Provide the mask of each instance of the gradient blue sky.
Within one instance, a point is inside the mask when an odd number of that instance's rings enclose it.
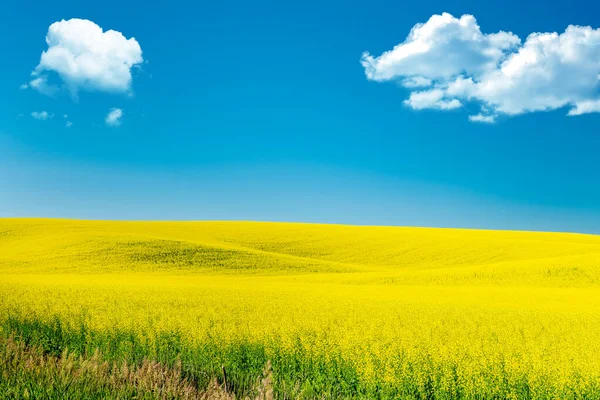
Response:
[[[393,82],[369,82],[359,61],[364,50],[376,56],[402,42],[414,24],[427,21],[434,13],[473,14],[484,33],[510,31],[524,39],[532,32],[563,32],[569,24],[599,27],[600,4],[596,1],[483,1],[419,2],[381,1],[360,2],[309,0],[298,2],[265,1],[169,2],[160,4],[106,0],[102,2],[56,1],[29,5],[22,1],[6,0],[0,10],[3,61],[0,66],[0,217],[28,216],[114,219],[257,220],[569,231],[600,233],[600,113],[567,118],[565,109],[499,118],[495,124],[469,123],[467,110],[413,110],[402,104],[409,92]],[[20,90],[47,48],[44,38],[52,22],[80,17],[139,41],[145,63],[133,72],[132,95],[83,90],[76,99],[64,93],[50,98],[32,89]],[[106,126],[104,119],[113,106],[124,110],[121,126]],[[45,121],[32,118],[30,113],[43,110],[56,116]],[[74,124],[66,129],[64,115]]]

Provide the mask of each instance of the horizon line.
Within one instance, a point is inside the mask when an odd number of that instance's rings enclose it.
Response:
[[[314,225],[327,226],[333,226],[373,228],[395,228],[445,230],[479,231],[486,232],[504,232],[527,233],[565,234],[574,235],[600,236],[600,233],[595,233],[575,231],[559,231],[527,229],[489,228],[465,227],[441,226],[415,225],[389,225],[325,222],[303,221],[250,220],[228,219],[192,219],[188,220],[176,219],[117,219],[85,218],[51,217],[6,217],[0,216],[0,221],[5,220],[39,220],[60,221],[83,222],[135,223],[244,223],[277,224]]]

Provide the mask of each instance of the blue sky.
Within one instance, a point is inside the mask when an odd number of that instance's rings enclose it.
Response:
[[[119,219],[228,219],[569,231],[600,233],[600,107],[597,78],[600,73],[600,42],[587,33],[598,34],[599,2],[496,1],[406,2],[372,1],[367,4],[336,1],[172,2],[161,6],[143,2],[104,1],[100,3],[58,1],[27,6],[15,0],[7,0],[0,11],[0,30],[4,60],[0,68],[0,217],[26,216]],[[45,39],[52,23],[78,18],[124,35],[106,44],[110,58],[96,60],[95,46],[88,55],[91,61],[75,72],[64,69],[59,53],[51,52]],[[557,32],[558,56],[520,70],[517,83],[507,89],[502,63],[521,49],[538,49],[527,37],[533,32]],[[79,40],[91,25],[56,25],[52,38],[67,47]],[[422,56],[405,57],[409,32],[418,22],[437,29],[418,29],[412,40],[433,43]],[[578,41],[577,62],[557,62],[572,53],[565,29],[571,24],[591,29],[578,31],[587,42]],[[480,28],[481,38],[475,42],[451,39]],[[496,56],[482,68],[481,54]],[[478,115],[488,122],[469,120]],[[501,31],[513,34],[491,36]]]

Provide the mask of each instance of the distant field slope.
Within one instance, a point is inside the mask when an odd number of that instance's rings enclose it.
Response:
[[[143,272],[178,274],[278,274],[355,273],[358,279],[375,279],[390,283],[525,283],[529,285],[597,285],[600,281],[600,236],[578,234],[395,227],[377,227],[286,223],[226,222],[122,222],[33,219],[0,219],[0,273],[74,273],[81,274]]]
[[[0,348],[0,398],[206,398],[206,392],[221,398],[275,398],[526,399],[600,399],[600,236],[578,234],[249,222],[126,222],[35,219],[0,219]],[[222,366],[228,372],[226,387]]]

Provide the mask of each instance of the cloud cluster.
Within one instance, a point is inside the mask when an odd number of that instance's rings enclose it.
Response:
[[[131,89],[132,75],[131,71],[133,67],[143,62],[142,51],[138,42],[133,38],[127,39],[122,33],[112,30],[105,31],[92,21],[81,19],[71,19],[53,23],[49,28],[46,37],[48,49],[42,53],[39,64],[32,73],[33,79],[27,84],[21,86],[22,89],[30,87],[50,96],[59,90],[58,86],[50,83],[49,73],[56,73],[74,96],[81,90],[129,93]]]
[[[121,119],[123,115],[123,111],[121,109],[117,108],[112,108],[107,115],[105,119],[105,123],[109,126],[116,127],[114,126],[119,126],[121,123]]]
[[[34,119],[43,120],[47,120],[54,117],[54,114],[51,114],[46,111],[41,111],[39,112],[35,111],[31,113],[31,115]]]
[[[473,15],[466,15],[456,18],[447,13],[440,15],[434,15],[425,23],[415,25],[404,42],[377,57],[365,52],[361,59],[367,78],[376,81],[395,80],[412,91],[404,104],[414,109],[434,109],[447,110],[461,107],[466,102],[475,102],[481,106],[480,113],[468,117],[472,122],[493,123],[498,115],[512,115],[569,107],[568,115],[578,115],[600,111],[600,29],[570,25],[563,33],[532,33],[523,43],[519,37],[509,32],[483,34]]]
[[[66,120],[65,125],[66,128],[69,128],[73,126],[73,124],[69,119],[68,121],[68,116],[69,115],[65,114],[64,113],[63,118]]]

